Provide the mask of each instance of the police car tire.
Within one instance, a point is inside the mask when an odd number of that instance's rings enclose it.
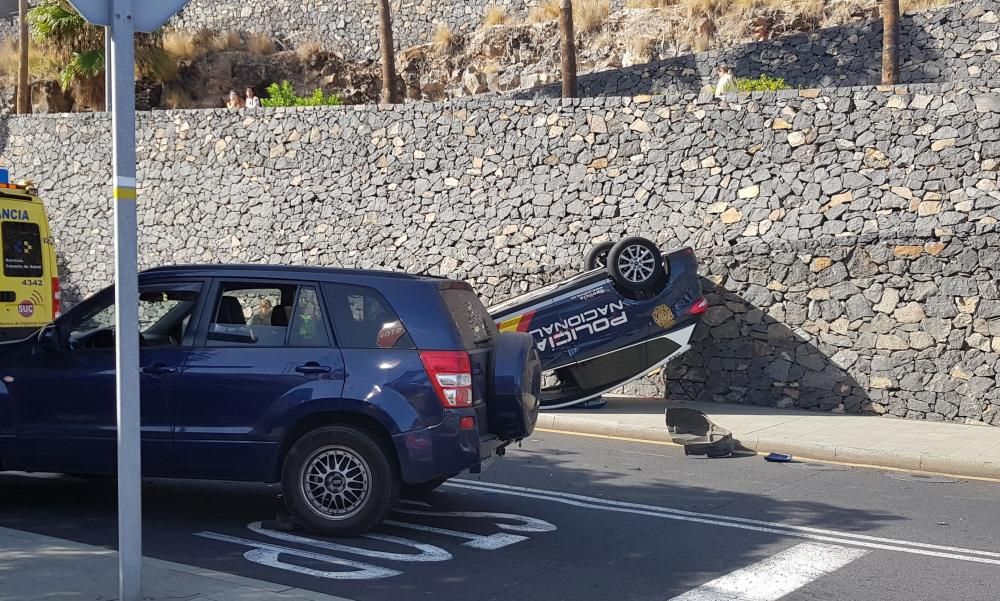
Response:
[[[398,497],[401,479],[397,468],[392,459],[396,456],[384,440],[362,428],[346,426],[329,426],[310,431],[297,440],[290,449],[283,464],[282,475],[282,487],[285,500],[289,510],[296,520],[309,531],[332,537],[349,537],[359,535],[376,527],[387,517]],[[343,450],[367,468],[369,492],[362,505],[349,517],[336,518],[324,516],[312,505],[305,491],[306,476],[309,465],[321,452]]]
[[[615,244],[611,242],[604,242],[593,246],[587,254],[585,260],[585,269],[589,271],[607,266],[607,259],[610,251]]]
[[[612,279],[619,288],[631,292],[645,292],[654,290],[663,282],[665,274],[662,255],[660,249],[650,240],[640,237],[630,237],[619,241],[609,252],[607,269]],[[636,280],[633,272],[629,278],[622,270],[619,261],[625,252],[627,257],[637,252],[642,253],[644,250],[652,260],[651,269],[646,277]]]

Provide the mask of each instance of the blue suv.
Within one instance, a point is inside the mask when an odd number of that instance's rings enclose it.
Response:
[[[540,396],[540,362],[530,334],[500,333],[471,287],[464,282],[386,272],[269,266],[191,266],[153,269],[140,274],[142,468],[144,476],[280,482],[291,514],[306,528],[330,536],[351,536],[373,528],[387,516],[402,486],[428,490],[464,470],[478,471],[534,429]],[[115,344],[113,290],[109,288],[86,300],[29,339],[0,345],[0,470],[112,475],[116,469]]]

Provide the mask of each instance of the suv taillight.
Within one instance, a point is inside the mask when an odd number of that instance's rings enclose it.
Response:
[[[60,281],[58,277],[53,277],[51,285],[52,295],[52,318],[55,319],[61,315],[61,296]]]
[[[470,407],[472,403],[472,382],[471,365],[469,354],[464,351],[424,351],[420,353],[421,360],[436,392],[441,405],[446,408],[453,408]]]

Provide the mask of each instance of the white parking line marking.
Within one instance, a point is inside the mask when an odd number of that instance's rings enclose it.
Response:
[[[748,530],[874,549],[890,550],[920,555],[995,565],[1000,565],[1000,553],[893,539],[750,519],[693,512],[658,506],[629,503],[554,491],[467,480],[453,480],[444,484],[450,487],[544,500],[579,507],[648,516]]]
[[[435,546],[418,542],[403,538],[379,534],[370,533],[362,534],[361,537],[416,548],[420,553],[397,553],[373,550],[290,534],[262,527],[260,522],[248,524],[247,528],[253,532],[286,542],[313,546],[328,551],[336,551],[380,559],[407,562],[429,562],[446,561],[452,559],[452,555],[443,549]]]
[[[954,552],[996,558],[1000,558],[1000,553],[918,542],[905,541],[868,535],[824,529],[819,528],[730,516],[694,512],[659,506],[632,503],[548,490],[527,488],[494,483],[469,480],[454,480],[458,482],[483,487],[526,491],[569,499],[573,499],[619,507],[628,507],[694,517],[702,517],[745,524],[788,529],[816,534],[821,534],[869,541],[903,545],[939,551]]]
[[[670,601],[775,601],[836,570],[865,555],[868,551],[818,543],[802,543],[755,564],[713,580],[674,598]]]

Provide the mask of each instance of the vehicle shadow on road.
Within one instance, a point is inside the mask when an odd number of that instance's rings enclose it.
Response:
[[[771,464],[758,457],[754,463],[684,456],[682,449],[587,438],[587,452],[562,449],[557,453],[548,446],[536,449],[531,445],[512,452],[483,479],[512,481],[527,487],[564,490],[591,497],[727,516],[744,516],[759,520],[807,526],[827,526],[843,531],[865,532],[905,518],[886,510],[862,510],[854,503],[834,504],[838,486],[835,481],[829,483],[830,495],[822,500],[789,499],[787,492],[779,492],[783,487],[795,485],[804,479],[828,472],[852,472],[849,467],[815,464]],[[462,476],[464,480],[479,476]]]

